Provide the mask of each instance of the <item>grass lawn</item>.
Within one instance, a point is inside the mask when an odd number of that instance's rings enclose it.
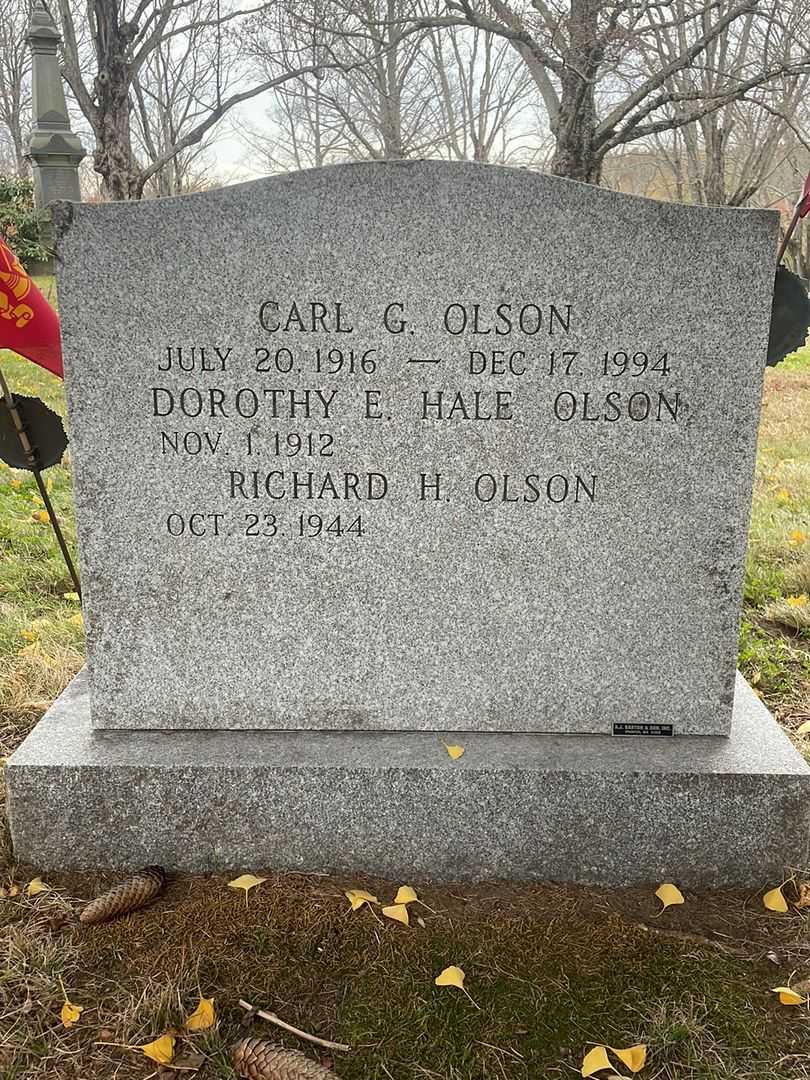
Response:
[[[578,1077],[583,1054],[595,1041],[621,1047],[645,1042],[651,1058],[639,1077],[660,1080],[797,1080],[810,1078],[810,1008],[779,1006],[769,988],[810,979],[810,938],[806,913],[777,915],[764,911],[760,897],[735,892],[687,894],[686,904],[660,914],[652,891],[510,886],[436,888],[415,884],[426,906],[412,907],[410,929],[381,917],[377,908],[350,912],[342,889],[360,884],[390,902],[391,884],[272,874],[245,899],[219,875],[175,878],[153,906],[108,926],[82,927],[74,918],[80,898],[92,897],[109,876],[53,874],[44,893],[0,898],[0,1080],[101,1080],[194,1075],[159,1068],[137,1051],[108,1044],[145,1044],[180,1024],[202,995],[216,998],[218,1027],[178,1047],[203,1053],[202,1080],[230,1077],[225,1047],[246,1034],[237,1000],[244,997],[306,1030],[353,1046],[350,1054],[329,1054],[343,1080],[528,1080]],[[767,374],[739,652],[742,670],[791,733],[810,715],[810,347]],[[83,637],[80,608],[28,474],[1,467],[0,472],[0,755],[10,753],[82,663]],[[0,353],[0,361],[14,391],[38,395],[61,412],[61,383],[29,363]],[[56,508],[75,547],[68,462],[47,472]],[[37,869],[16,865],[0,854],[0,886],[26,885]],[[465,969],[469,994],[433,985],[436,974],[451,963]],[[70,1000],[85,1007],[77,1026],[65,1031],[59,1019],[64,987]],[[308,1045],[257,1020],[251,1032],[318,1054]]]

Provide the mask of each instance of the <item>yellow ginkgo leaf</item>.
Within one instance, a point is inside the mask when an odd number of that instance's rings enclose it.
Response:
[[[465,974],[463,970],[459,967],[451,965],[444,969],[435,979],[435,985],[440,986],[454,986],[463,990]]]
[[[778,994],[780,1004],[792,1006],[801,1005],[806,1002],[806,998],[789,987],[783,986],[772,988],[772,992]]]
[[[382,908],[382,914],[390,919],[401,922],[407,926],[409,925],[409,918],[407,906],[401,903]]]
[[[175,1039],[172,1035],[165,1034],[154,1041],[148,1044],[141,1046],[140,1049],[145,1056],[159,1064],[168,1065],[172,1062],[174,1057]]]
[[[799,595],[793,595],[786,598],[786,605],[797,608],[803,607],[808,603],[808,598],[806,594],[801,594]]]
[[[465,747],[458,745],[453,745],[443,744],[447,752],[451,759],[456,760],[460,758],[465,752]]]
[[[248,892],[255,887],[263,883],[267,879],[249,874],[244,874],[229,882],[228,886],[234,889],[240,889],[244,890],[246,903],[247,905]]]
[[[763,895],[763,904],[766,909],[776,912],[784,913],[789,910],[787,903],[780,886],[769,891]]]
[[[67,1000],[65,1000],[60,1014],[63,1025],[66,1029],[71,1028],[79,1019],[84,1007],[83,1006],[74,1004]]]
[[[194,1012],[189,1015],[185,1022],[185,1027],[187,1031],[194,1032],[204,1031],[209,1029],[214,1026],[215,1020],[214,999],[201,997],[198,1005]]]
[[[30,881],[25,890],[27,896],[31,897],[47,891],[50,887],[42,881],[40,877],[36,877]]]
[[[62,592],[62,598],[66,600],[78,602],[79,598],[78,593],[74,592]]]
[[[581,1068],[581,1077],[591,1077],[603,1070],[612,1068],[607,1052],[607,1048],[601,1044],[592,1048],[584,1057]]]
[[[68,622],[79,627],[83,627],[84,623],[82,613],[76,613],[68,618]]]
[[[416,892],[412,887],[405,885],[399,887],[398,891],[393,902],[396,905],[412,903],[418,901],[418,897]]]
[[[808,535],[800,529],[793,529],[790,533],[788,538],[790,543],[797,546],[805,544],[808,539]]]
[[[344,894],[350,902],[352,911],[356,911],[366,903],[380,904],[377,897],[364,890],[358,889],[346,890]]]
[[[633,1074],[639,1072],[644,1066],[646,1062],[647,1052],[647,1047],[643,1044],[639,1044],[628,1048],[622,1049],[611,1047],[609,1048]]]
[[[32,516],[34,520],[40,523],[47,524],[50,520],[48,512],[45,510],[39,510],[34,512],[33,512]]]
[[[655,895],[662,903],[662,911],[670,906],[684,904],[685,900],[683,895],[679,889],[674,884],[668,883],[663,883],[656,891]]]
[[[777,490],[776,495],[776,500],[781,503],[785,503],[789,502],[791,498],[791,494],[789,490],[783,487]]]
[[[802,723],[799,727],[796,732],[797,735],[802,735],[810,733],[810,720],[809,720]]]

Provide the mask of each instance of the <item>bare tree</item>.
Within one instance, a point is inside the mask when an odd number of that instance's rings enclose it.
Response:
[[[30,126],[30,57],[26,38],[30,16],[30,5],[24,0],[0,0],[0,141],[7,143],[8,156],[16,174],[20,176],[27,176],[30,170],[25,156]]]
[[[659,146],[673,170],[678,194],[697,203],[720,205],[745,205],[758,191],[786,153],[791,131],[803,138],[795,120],[810,81],[807,70],[794,72],[796,43],[801,40],[808,12],[805,3],[774,1],[757,13],[749,12],[707,46],[699,64],[675,72],[664,85],[673,100],[662,107],[662,113],[676,120],[680,101],[728,102],[697,117],[696,121],[658,134]],[[686,23],[688,0],[674,0],[649,43],[647,71],[668,68],[683,47],[683,29]],[[765,84],[755,85],[738,95],[735,90],[750,83],[763,71],[779,72]],[[718,0],[718,10],[730,10],[732,0]]]
[[[133,111],[132,116],[133,137],[138,158],[150,163],[163,163],[153,173],[145,186],[155,196],[173,195],[199,186],[205,177],[204,158],[213,134],[213,127],[195,144],[176,150],[186,133],[207,116],[212,101],[229,92],[234,71],[237,67],[235,43],[229,35],[223,40],[211,34],[210,27],[216,24],[218,6],[216,0],[202,0],[183,14],[190,28],[178,37],[159,41],[134,76],[132,82]]]
[[[322,137],[333,155],[354,159],[390,159],[429,154],[441,137],[441,112],[435,91],[431,59],[424,47],[431,32],[412,29],[419,10],[418,0],[310,0],[290,5],[279,17],[256,20],[250,36],[250,48],[268,78],[295,78],[296,84],[287,86],[275,96],[285,98],[286,129],[291,118],[309,123],[316,159],[318,142]],[[306,59],[312,72],[299,78],[294,75]]]
[[[271,168],[318,166],[332,161],[427,156],[528,163],[536,157],[535,123],[529,119],[535,88],[528,71],[507,41],[471,27],[452,27],[413,33],[413,21],[430,10],[426,0],[312,0],[287,9],[280,20],[265,16],[254,23],[249,44],[269,75],[293,71],[305,62],[333,61],[332,69],[287,82],[275,91],[276,106],[270,116],[271,130],[243,129],[243,137]]]
[[[639,3],[619,0],[444,0],[442,13],[418,20],[417,27],[444,27],[466,24],[488,30],[510,41],[525,62],[544,102],[556,144],[551,166],[553,173],[598,184],[606,155],[617,148],[664,131],[684,127],[783,75],[810,71],[807,48],[802,40],[795,41],[788,58],[771,69],[762,65],[746,77],[733,79],[710,98],[695,92],[682,94],[669,88],[677,74],[703,61],[708,47],[728,35],[729,30],[748,15],[759,10],[757,0],[739,0],[731,5],[712,0],[687,0],[678,16],[669,0],[645,0]],[[678,46],[666,64],[637,78],[627,79],[626,71],[640,69],[639,57],[664,26],[678,27]]]
[[[71,0],[57,0],[63,35],[63,74],[92,130],[95,142],[94,167],[102,178],[105,195],[114,199],[141,198],[148,182],[184,152],[199,145],[227,113],[240,104],[288,80],[315,72],[313,67],[256,80],[246,68],[229,67],[233,88],[227,90],[224,59],[224,40],[244,18],[268,6],[212,10],[203,0],[87,0],[83,8],[71,8]],[[159,73],[156,50],[169,48],[172,57],[183,54],[190,37],[195,37],[198,48],[205,35],[214,54],[214,79],[206,78],[202,87],[182,83],[183,91],[195,100],[187,110],[175,96],[172,106],[174,118],[184,117],[182,122],[161,146],[156,142],[154,124],[149,130],[155,154],[152,158],[135,83],[143,90],[149,80],[143,70],[151,62]],[[133,130],[133,112],[137,114],[140,130]],[[138,158],[138,149],[149,159],[142,163]]]
[[[434,81],[442,112],[442,138],[438,148],[456,159],[528,164],[536,159],[538,146],[533,123],[530,115],[534,96],[534,83],[528,70],[509,43],[492,33],[475,28],[453,26],[440,31],[432,30],[429,40],[434,67]]]

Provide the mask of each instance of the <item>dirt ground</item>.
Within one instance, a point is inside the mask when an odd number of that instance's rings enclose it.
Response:
[[[686,893],[684,905],[662,911],[652,888],[625,890],[499,884],[437,888],[413,882],[421,901],[410,906],[411,926],[394,923],[371,904],[352,912],[343,889],[362,887],[389,904],[400,883],[267,873],[265,882],[246,895],[228,887],[226,876],[176,876],[152,906],[106,925],[84,927],[75,919],[82,902],[120,878],[104,875],[48,877],[49,890],[29,899],[24,892],[0,905],[7,951],[0,974],[0,1075],[6,1080],[102,1080],[193,1075],[157,1067],[139,1052],[105,1044],[141,1045],[180,1025],[202,996],[215,998],[217,1028],[179,1042],[177,1055],[204,1054],[200,1080],[229,1077],[228,1046],[249,1032],[304,1051],[346,1080],[567,1078],[579,1075],[584,1054],[594,1042],[622,1048],[644,1042],[650,1055],[641,1078],[784,1080],[810,1077],[810,1010],[780,1005],[770,988],[810,978],[810,939],[806,913],[773,914],[763,908],[761,895],[736,892]],[[240,997],[321,1038],[350,1044],[351,1052],[323,1051],[258,1019],[246,1028]],[[435,976],[451,963],[464,969],[466,991],[434,985]],[[85,1006],[78,1025],[67,1031],[61,1025],[62,983],[71,1002]],[[35,871],[19,867],[14,880],[24,886]]]

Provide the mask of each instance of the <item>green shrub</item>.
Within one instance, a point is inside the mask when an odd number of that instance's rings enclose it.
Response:
[[[43,244],[41,216],[34,207],[33,196],[33,185],[32,180],[0,175],[0,232],[26,268],[33,263],[47,260],[51,254]]]

